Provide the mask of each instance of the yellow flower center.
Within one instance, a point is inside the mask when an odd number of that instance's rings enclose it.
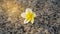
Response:
[[[33,19],[34,19],[34,14],[28,11],[25,16],[26,19],[30,21]]]

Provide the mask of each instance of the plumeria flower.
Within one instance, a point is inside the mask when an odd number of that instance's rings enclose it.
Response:
[[[31,10],[33,9],[28,8],[25,10],[26,11],[22,13],[21,16],[21,17],[25,18],[24,23],[24,24],[29,23],[29,22],[33,24],[34,22],[34,17],[36,17],[36,14]]]

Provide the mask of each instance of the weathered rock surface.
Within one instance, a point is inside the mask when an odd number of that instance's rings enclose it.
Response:
[[[0,0],[0,34],[60,34],[60,0]],[[34,23],[33,24],[29,23],[27,24],[23,24],[24,19],[19,15],[23,12],[24,12],[26,8],[32,8],[34,12],[38,15],[35,19]]]

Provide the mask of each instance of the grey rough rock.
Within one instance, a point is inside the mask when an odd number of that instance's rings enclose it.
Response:
[[[13,23],[10,23],[12,22],[7,20],[8,18],[6,12],[6,11],[2,6],[2,5],[4,2],[4,0],[0,0],[0,34],[60,34],[60,0],[12,0],[14,1],[18,4],[20,4],[21,3],[24,8],[32,8],[34,12],[38,15],[35,19],[34,23],[32,25],[31,23],[25,24],[18,24],[20,23],[19,20],[18,20]],[[8,1],[12,1],[10,0],[5,0]],[[27,1],[28,1],[28,2],[27,3]]]

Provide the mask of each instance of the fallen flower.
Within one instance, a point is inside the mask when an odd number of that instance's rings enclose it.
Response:
[[[29,23],[29,22],[33,24],[34,22],[34,17],[36,17],[36,14],[31,10],[33,9],[27,8],[25,12],[21,14],[21,17],[25,18],[24,23],[24,24]]]

